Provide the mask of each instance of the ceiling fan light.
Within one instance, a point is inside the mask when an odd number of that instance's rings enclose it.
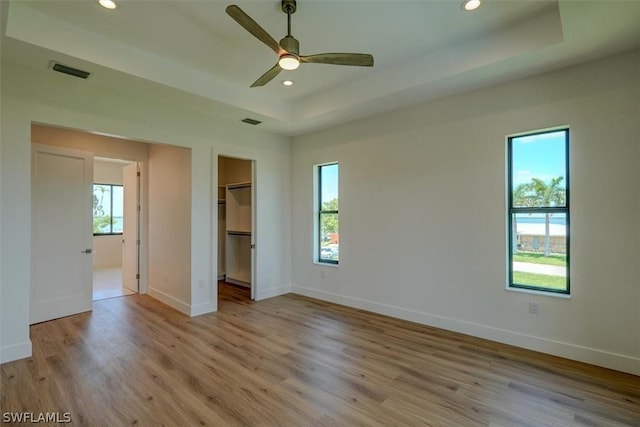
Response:
[[[112,10],[117,8],[117,4],[112,0],[98,0],[98,2],[102,7]]]
[[[480,7],[481,3],[481,0],[464,0],[461,6],[463,10],[467,11],[471,11],[475,10]]]
[[[280,58],[278,62],[279,65],[282,69],[287,70],[294,70],[298,68],[300,64],[299,60],[295,55],[289,54],[285,54],[280,57]]]

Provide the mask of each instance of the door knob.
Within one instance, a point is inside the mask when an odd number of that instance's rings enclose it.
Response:
[[[81,251],[81,253],[87,254],[91,254],[93,252],[91,248],[87,248],[87,249]]]

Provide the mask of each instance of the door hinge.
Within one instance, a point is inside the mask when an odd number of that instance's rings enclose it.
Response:
[[[140,274],[136,274],[136,279],[140,279]]]
[[[138,240],[140,239],[136,240],[136,244],[139,245],[140,245],[140,240]]]
[[[137,209],[140,213],[141,209],[141,206],[139,205],[138,204]]]
[[[139,177],[141,176],[141,175],[139,171],[137,173],[138,178]]]

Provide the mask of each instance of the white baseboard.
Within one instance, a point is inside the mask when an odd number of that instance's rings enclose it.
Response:
[[[30,340],[24,342],[12,345],[6,346],[0,348],[0,363],[5,363],[29,357],[31,357],[32,353],[32,344]]]
[[[148,295],[173,308],[191,317],[191,306],[166,293],[152,287],[148,287]]]
[[[205,304],[200,304],[195,306],[191,306],[190,311],[190,316],[193,317],[209,313],[216,312],[217,310],[217,305],[213,303],[203,303]]]
[[[193,306],[183,302],[166,293],[150,287],[148,290],[148,294],[152,297],[173,308],[191,317],[193,317],[208,313],[217,311],[217,307],[215,303],[206,303]]]
[[[292,290],[291,286],[284,286],[282,287],[273,288],[262,291],[259,291],[256,296],[255,300],[258,301],[286,294],[291,292]]]
[[[498,342],[553,355],[633,374],[640,375],[640,358],[633,357],[568,343],[520,333],[465,321],[399,307],[341,295],[300,286],[293,285],[292,292],[306,296],[377,313],[430,326],[436,327]]]

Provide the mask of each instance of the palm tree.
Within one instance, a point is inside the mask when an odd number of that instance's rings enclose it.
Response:
[[[512,203],[514,207],[523,207],[530,206],[531,183],[520,183],[514,190],[512,196]],[[517,219],[517,216],[513,214],[512,229],[512,251],[514,254],[518,252]]]
[[[109,192],[109,190],[106,186],[98,185],[93,185],[93,217],[100,216],[104,216],[103,204],[104,194]],[[99,199],[98,197],[96,193],[99,193]]]
[[[566,198],[566,190],[560,186],[564,177],[560,176],[552,179],[548,184],[539,178],[532,178],[531,183],[527,184],[531,193],[532,198],[530,206],[541,207],[549,207],[564,206]],[[544,257],[550,256],[550,218],[553,213],[545,212],[545,246]]]
[[[103,204],[103,201],[105,193],[109,193],[109,190],[107,186],[99,185],[93,185],[93,233],[100,233],[106,225],[108,227],[111,222],[111,218],[110,215],[105,215]]]

